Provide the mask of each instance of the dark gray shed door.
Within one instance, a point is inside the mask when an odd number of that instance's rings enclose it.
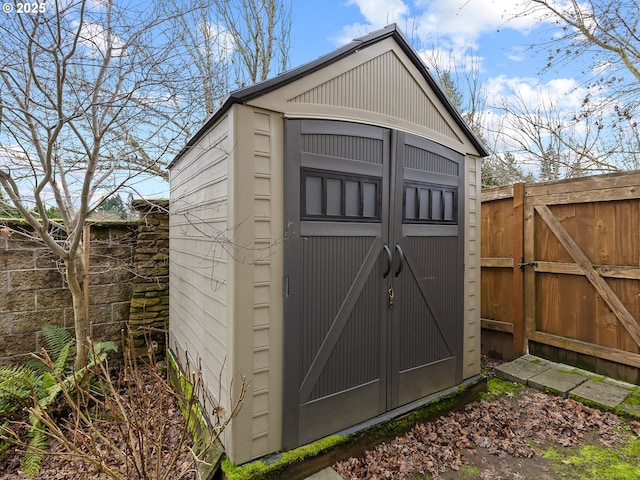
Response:
[[[404,133],[371,126],[330,121],[292,120],[286,121],[285,214],[287,228],[285,239],[285,363],[283,447],[292,448],[364,421],[460,382],[463,290],[462,239],[462,156],[433,142]]]

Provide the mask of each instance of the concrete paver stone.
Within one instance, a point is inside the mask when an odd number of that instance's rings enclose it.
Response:
[[[636,386],[627,398],[619,406],[620,410],[625,413],[633,416],[640,419],[640,389]]]
[[[496,374],[498,377],[508,381],[526,384],[529,379],[550,369],[552,365],[549,361],[530,355],[525,355],[513,361],[496,367]]]
[[[533,377],[529,378],[527,382],[530,387],[536,388],[542,390],[548,390],[561,395],[566,398],[571,390],[572,390],[589,379],[583,376],[576,372],[555,368],[551,368]]]
[[[584,399],[601,404],[610,408],[615,408],[629,396],[630,390],[609,382],[588,380],[573,390],[571,394]]]
[[[306,480],[342,480],[342,477],[334,470],[330,467],[328,467],[308,477]]]

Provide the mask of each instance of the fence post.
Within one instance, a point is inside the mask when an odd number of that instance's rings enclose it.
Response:
[[[518,265],[524,255],[524,199],[525,183],[517,183],[513,185],[513,229],[512,233],[513,243],[513,279],[512,284],[513,296],[513,310],[512,308],[514,330],[513,331],[513,351],[514,357],[519,357],[525,353],[525,345],[526,341],[524,323],[524,276]]]

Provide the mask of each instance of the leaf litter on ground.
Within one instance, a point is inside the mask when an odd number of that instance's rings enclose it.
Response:
[[[518,396],[504,395],[493,401],[482,400],[471,403],[459,411],[454,411],[433,421],[417,424],[407,433],[367,451],[360,458],[351,458],[334,464],[333,468],[345,479],[409,479],[428,474],[437,479],[449,469],[457,471],[465,461],[464,454],[476,455],[477,448],[486,449],[490,454],[502,457],[530,458],[537,454],[531,442],[543,443],[550,442],[567,447],[578,445],[588,432],[595,432],[599,442],[605,447],[612,448],[625,441],[626,435],[621,429],[622,423],[619,417],[614,414],[584,405],[580,402],[533,390],[525,390]],[[625,423],[635,435],[640,435],[640,421],[630,421]]]

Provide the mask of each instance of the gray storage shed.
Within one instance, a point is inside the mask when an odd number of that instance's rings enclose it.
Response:
[[[278,451],[295,447],[409,405],[418,405],[422,398],[480,374],[480,159],[487,154],[394,24],[359,39],[315,61],[257,85],[235,91],[192,138],[170,166],[170,346],[177,357],[201,361],[207,386],[224,403],[235,394],[241,375],[252,383],[241,411],[222,438],[232,462],[241,463]]]

